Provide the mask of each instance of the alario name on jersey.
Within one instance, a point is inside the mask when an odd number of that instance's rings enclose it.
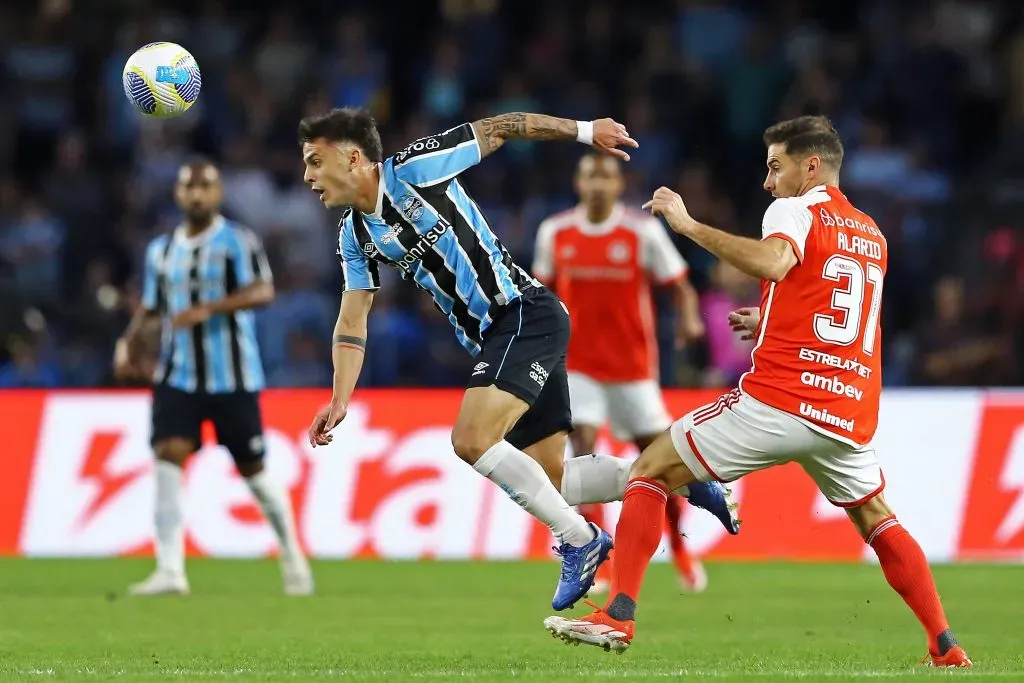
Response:
[[[837,235],[837,248],[842,251],[852,254],[866,257],[878,261],[883,260],[883,249],[881,243],[859,236],[851,236],[840,231]]]

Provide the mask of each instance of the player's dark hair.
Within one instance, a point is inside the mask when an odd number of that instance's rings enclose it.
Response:
[[[348,141],[357,144],[371,162],[379,162],[383,160],[382,145],[375,121],[370,112],[365,108],[345,107],[334,109],[324,114],[306,117],[299,123],[299,143],[303,144],[319,138],[334,142]]]
[[[190,154],[183,164],[185,166],[200,167],[209,166],[216,169],[217,167],[216,163],[209,157],[201,154]]]
[[[840,137],[829,119],[824,116],[802,116],[774,124],[765,130],[763,137],[765,145],[784,144],[786,154],[792,157],[805,158],[809,156],[818,156],[824,164],[838,170],[842,163],[844,151]]]

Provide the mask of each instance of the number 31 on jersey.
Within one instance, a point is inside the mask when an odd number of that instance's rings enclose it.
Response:
[[[833,255],[825,262],[822,277],[826,280],[838,283],[832,294],[832,308],[838,313],[814,314],[814,332],[820,341],[847,347],[861,338],[864,353],[871,355],[874,350],[881,303],[883,284],[883,272],[880,266],[874,263],[868,263],[865,268],[857,260],[841,255]],[[869,285],[871,297],[866,319],[863,315],[865,295]]]

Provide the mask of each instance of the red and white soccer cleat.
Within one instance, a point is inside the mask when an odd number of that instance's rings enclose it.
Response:
[[[930,667],[947,668],[970,668],[973,664],[966,652],[961,646],[957,645],[949,650],[943,655],[928,654],[920,661]]]
[[[569,619],[557,616],[548,617],[543,622],[546,629],[552,633],[553,637],[560,638],[567,644],[579,645],[581,643],[601,647],[606,651],[614,651],[620,654],[629,648],[634,632],[634,620],[622,621],[614,619],[592,602],[584,601],[588,605],[595,608],[595,612],[579,619]]]

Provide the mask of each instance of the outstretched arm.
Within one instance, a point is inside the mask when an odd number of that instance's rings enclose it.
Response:
[[[334,333],[332,348],[332,357],[334,369],[333,399],[347,406],[353,392],[361,370],[365,348],[368,325],[367,321],[374,295],[373,291],[349,291],[344,294]]]
[[[506,140],[515,139],[538,140],[576,140],[629,161],[629,154],[618,147],[638,147],[638,143],[629,136],[626,127],[609,118],[599,119],[592,122],[582,122],[538,114],[515,112],[486,118],[474,122],[472,126],[479,142],[481,157],[487,156],[501,147]]]
[[[765,239],[757,240],[739,236],[699,223],[690,216],[680,196],[666,187],[656,190],[652,199],[642,206],[656,215],[664,217],[672,230],[689,238],[719,258],[735,266],[743,272],[755,277],[775,282],[781,281],[791,269],[799,263],[800,258],[789,241],[772,235]]]
[[[374,291],[362,290],[352,290],[344,292],[332,342],[332,359],[334,370],[331,402],[318,413],[309,430],[309,441],[314,447],[330,443],[333,437],[329,434],[346,416],[349,403],[362,368],[366,345],[368,318],[374,295]]]

